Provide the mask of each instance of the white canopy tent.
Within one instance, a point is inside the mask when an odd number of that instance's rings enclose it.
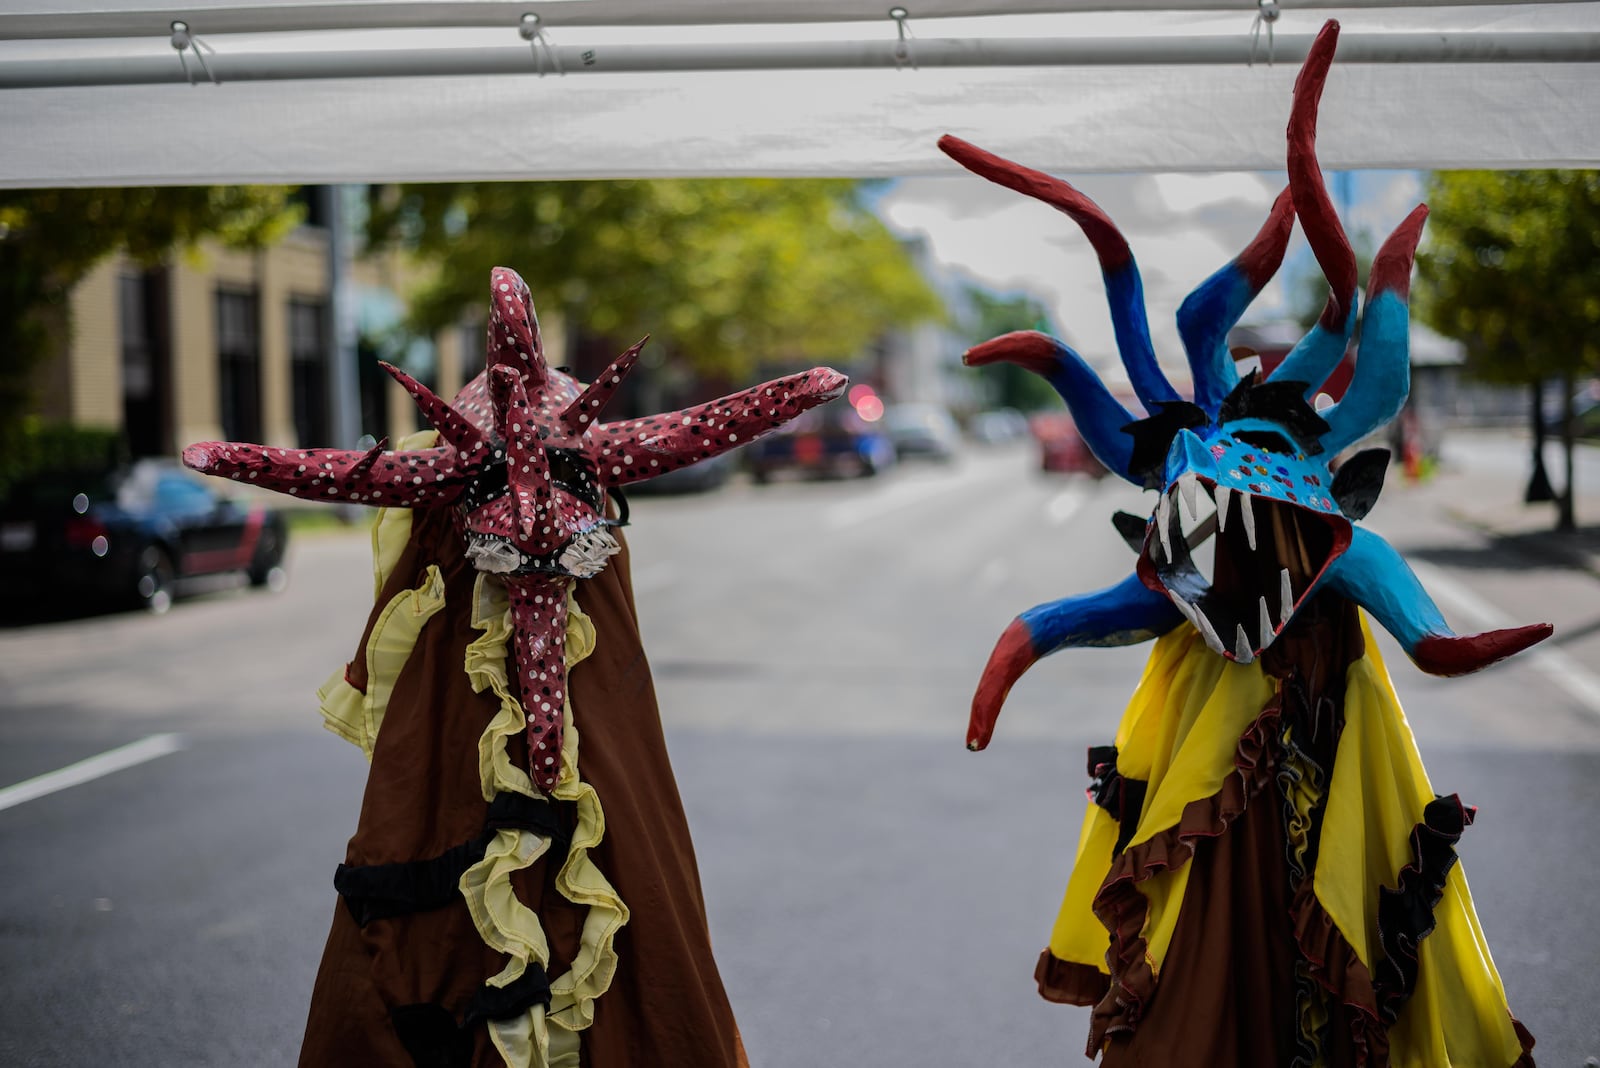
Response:
[[[499,179],[697,175],[899,175],[953,171],[934,144],[946,131],[1054,172],[1279,169],[1294,70],[1324,17],[1339,17],[1345,32],[1325,97],[1318,153],[1330,169],[1595,166],[1600,153],[1600,2],[1467,5],[1347,0],[1336,8],[1305,0],[1286,9],[1267,38],[1251,0],[1032,0],[994,5],[956,0],[908,0],[909,18],[894,20],[879,0],[531,0],[203,1],[154,7],[149,0],[9,0],[0,20],[0,186]],[[198,44],[175,51],[174,21]]]

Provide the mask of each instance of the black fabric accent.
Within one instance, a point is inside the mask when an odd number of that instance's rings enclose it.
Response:
[[[442,907],[459,896],[457,886],[461,873],[482,858],[492,835],[481,835],[471,841],[457,845],[428,860],[362,866],[338,865],[333,883],[358,925],[364,926],[375,920]]]
[[[554,806],[549,800],[501,791],[489,805],[483,833],[468,841],[461,843],[430,859],[365,866],[338,865],[333,884],[359,927],[380,919],[443,907],[459,899],[458,880],[467,869],[481,860],[498,830],[510,828],[528,830],[553,839],[551,853],[556,856],[564,856],[570,844],[570,835],[563,827]]]
[[[1088,748],[1087,771],[1092,780],[1087,792],[1090,800],[1117,818],[1119,822],[1119,835],[1113,849],[1113,856],[1119,856],[1125,849],[1136,831],[1148,789],[1148,781],[1125,778],[1117,768],[1118,748],[1114,745]]]
[[[1120,429],[1134,438],[1128,466],[1128,474],[1142,479],[1146,488],[1161,488],[1165,459],[1179,431],[1206,426],[1210,420],[1207,413],[1197,405],[1186,401],[1169,402],[1156,402],[1153,414],[1125,425]]]
[[[1320,440],[1331,428],[1305,398],[1309,383],[1294,381],[1260,380],[1258,371],[1251,371],[1230,393],[1219,408],[1218,424],[1249,418],[1273,422],[1284,428],[1307,455],[1316,455],[1324,450]]]
[[[608,486],[607,493],[617,503],[619,515],[616,519],[607,518],[602,521],[607,525],[613,527],[625,527],[630,525],[629,517],[630,513],[629,504],[627,497],[619,486]]]
[[[1112,522],[1121,537],[1135,553],[1142,552],[1144,538],[1149,520],[1128,512],[1119,510],[1112,515]]]
[[[450,1013],[441,1006],[433,1003],[420,1003],[394,1007],[390,1012],[391,1023],[400,1042],[417,1068],[469,1068],[474,1047],[471,1035],[459,1028]]]
[[[595,466],[591,460],[580,451],[562,447],[546,447],[545,452],[552,482],[573,496],[583,501],[596,511],[602,511],[604,492],[599,482]]]
[[[1378,1012],[1386,1024],[1392,1024],[1416,987],[1419,962],[1417,952],[1420,942],[1437,926],[1433,911],[1441,898],[1446,879],[1458,859],[1454,847],[1475,816],[1475,809],[1463,805],[1456,794],[1437,798],[1424,808],[1423,821],[1414,827],[1411,835],[1412,861],[1400,872],[1397,888],[1380,887],[1377,919],[1378,937],[1385,956],[1372,969]]]
[[[535,1004],[541,1004],[548,1008],[552,998],[548,976],[544,968],[535,961],[529,961],[523,975],[505,987],[496,987],[486,984],[480,988],[469,1007],[462,1028],[467,1029],[482,1021],[510,1019],[523,1014]]]
[[[1386,448],[1373,448],[1356,453],[1344,462],[1334,474],[1330,492],[1344,514],[1352,520],[1360,520],[1368,514],[1380,495],[1391,458],[1390,450]]]

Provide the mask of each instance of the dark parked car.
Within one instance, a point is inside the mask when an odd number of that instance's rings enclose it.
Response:
[[[735,451],[712,456],[691,465],[627,486],[627,496],[646,495],[671,495],[707,492],[719,488],[727,482],[738,466],[738,456]]]
[[[923,457],[946,462],[954,459],[959,447],[959,430],[949,411],[938,405],[922,403],[894,404],[887,409],[883,420],[898,458]]]
[[[834,475],[871,476],[895,464],[895,449],[879,423],[865,421],[848,404],[832,403],[806,412],[779,430],[745,447],[745,459],[755,481],[766,482],[777,472],[788,471],[821,476]]]
[[[173,462],[146,460],[108,474],[39,474],[11,487],[0,504],[0,590],[28,598],[62,597],[58,608],[92,601],[142,606],[156,613],[167,610],[180,579],[241,571],[253,586],[282,587],[287,532],[283,516],[262,505],[232,500]]]

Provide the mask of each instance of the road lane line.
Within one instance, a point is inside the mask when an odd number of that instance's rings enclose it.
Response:
[[[1600,719],[1600,679],[1561,649],[1536,646],[1517,657],[1536,669],[1575,700],[1592,716]],[[1516,625],[1506,614],[1463,584],[1447,576],[1441,569],[1422,561],[1412,561],[1411,566],[1428,590],[1450,603],[1475,626],[1484,629],[1500,629]]]
[[[184,749],[186,743],[182,734],[166,733],[151,736],[31,779],[0,789],[0,811],[117,772]]]
[[[1050,501],[1046,507],[1048,522],[1053,526],[1062,526],[1077,513],[1090,497],[1089,491],[1081,486],[1071,486],[1064,490]]]

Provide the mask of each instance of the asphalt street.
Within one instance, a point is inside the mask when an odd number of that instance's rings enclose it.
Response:
[[[973,452],[952,466],[905,466],[879,481],[731,485],[709,496],[635,499],[630,537],[643,632],[701,867],[717,956],[756,1067],[1082,1065],[1087,1012],[1040,1001],[1031,976],[1064,887],[1084,806],[1083,748],[1109,741],[1147,650],[1069,651],[1038,664],[1013,691],[990,749],[973,755],[963,745],[968,698],[995,637],[1020,609],[1120,580],[1134,561],[1107,519],[1116,508],[1148,512],[1150,504],[1125,484],[1039,475],[1024,450]],[[330,882],[356,818],[366,763],[357,750],[320,729],[314,690],[352,654],[373,595],[367,540],[358,532],[301,537],[291,548],[289,589],[277,595],[225,588],[181,601],[163,618],[126,614],[0,629],[0,1065],[292,1065],[334,894]],[[1464,680],[1424,677],[1390,643],[1384,649],[1435,787],[1480,808],[1459,850],[1514,1010],[1537,1036],[1539,1065],[1576,1068],[1600,1052],[1600,833],[1600,579],[1504,552],[1445,516],[1440,489],[1390,489],[1369,522],[1416,560],[1452,622],[1553,620],[1564,629],[1550,656],[1521,658]],[[35,798],[4,789],[132,743],[141,761]]]

